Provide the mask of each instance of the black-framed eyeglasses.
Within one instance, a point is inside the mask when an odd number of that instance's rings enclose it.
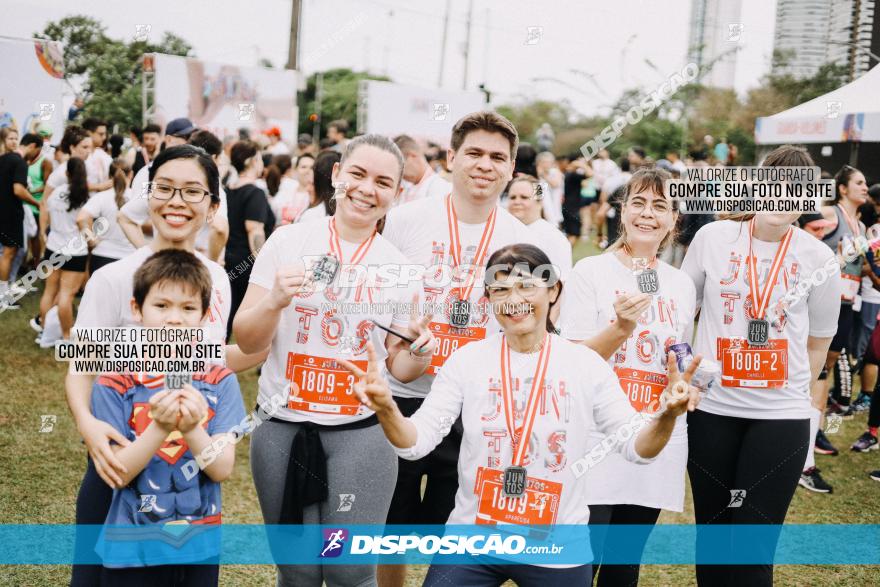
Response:
[[[171,200],[178,191],[181,195],[181,197],[185,202],[196,204],[202,202],[206,196],[211,196],[211,192],[202,188],[191,186],[180,188],[175,187],[171,185],[155,182],[147,182],[146,187],[148,196],[160,200]]]

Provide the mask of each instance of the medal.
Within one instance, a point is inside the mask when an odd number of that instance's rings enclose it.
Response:
[[[179,372],[177,373],[167,373],[165,376],[165,387],[169,390],[181,390],[187,384],[192,385],[192,372]]]
[[[545,334],[524,413],[522,427],[517,429],[515,420],[510,368],[510,354],[506,338],[502,336],[501,355],[502,400],[506,426],[511,439],[513,451],[512,464],[503,470],[503,493],[506,497],[519,498],[524,496],[527,485],[527,470],[523,465],[528,450],[531,433],[536,418],[538,407],[542,402],[544,393],[544,383],[550,355],[551,339],[549,334]]]
[[[636,278],[639,291],[645,294],[655,294],[659,292],[659,278],[656,270],[649,266],[656,260],[656,256],[652,259],[641,257],[633,257],[631,251],[627,245],[624,245],[624,252],[631,257],[632,265],[631,271]]]
[[[470,321],[471,305],[469,301],[476,279],[474,268],[481,267],[488,252],[488,248],[494,231],[497,208],[493,208],[486,222],[476,251],[471,270],[467,272],[462,286],[458,288],[456,299],[452,302],[449,323],[453,328],[468,328]],[[461,265],[461,244],[459,235],[457,218],[450,194],[446,198],[446,206],[448,226],[450,241],[450,252],[456,273]]]
[[[467,328],[470,322],[470,305],[468,301],[459,299],[460,300],[454,300],[451,306],[451,311],[449,319],[450,325],[456,328]]]
[[[754,230],[755,219],[751,219],[749,226],[749,256],[746,261],[749,277],[750,296],[752,301],[752,314],[756,317],[748,320],[746,341],[751,346],[765,346],[769,345],[770,324],[765,316],[777,277],[782,265],[794,233],[794,228],[790,228],[782,240],[774,256],[767,279],[762,290],[758,289],[757,261],[752,251],[752,237]]]
[[[330,284],[337,274],[339,267],[339,262],[333,255],[324,255],[313,265],[311,278],[313,282],[317,283]]]
[[[766,346],[769,341],[769,331],[770,325],[768,321],[764,319],[753,319],[748,321],[747,343],[751,346]]]
[[[503,493],[505,497],[518,498],[523,496],[525,492],[527,475],[527,471],[524,467],[518,466],[510,466],[504,469],[503,476]]]
[[[319,258],[312,268],[312,281],[329,285],[337,275],[340,264],[344,262],[344,259],[335,224],[335,217],[332,217],[329,222],[329,230],[330,234],[329,245],[330,253]],[[354,253],[349,264],[350,265],[358,265],[366,255],[377,233],[375,229],[371,236],[361,243]]]

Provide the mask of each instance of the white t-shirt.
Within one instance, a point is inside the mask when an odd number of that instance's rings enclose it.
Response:
[[[53,188],[55,190],[68,183],[67,174],[67,161],[64,161],[56,167],[50,175],[46,182],[46,186]],[[87,178],[88,183],[94,185],[101,182],[100,177],[94,173],[94,168],[86,164]]]
[[[275,144],[268,147],[266,151],[272,155],[290,155],[290,149],[285,142],[280,141]]]
[[[427,270],[424,281],[426,303],[433,305],[444,304],[442,314],[435,312],[430,325],[439,344],[432,364],[459,346],[498,332],[500,327],[488,306],[482,273],[478,273],[468,300],[472,309],[470,326],[465,337],[441,336],[448,328],[451,305],[456,298],[452,290],[459,287],[451,278],[452,261],[445,197],[437,198],[424,198],[392,209],[387,217],[383,235],[403,253],[409,262]],[[540,246],[532,232],[509,212],[499,207],[493,232],[482,267],[496,250],[509,244],[524,243]],[[458,221],[463,266],[472,265],[486,223],[468,224]],[[432,365],[427,374],[405,385],[389,375],[390,386],[395,396],[422,398],[427,395],[434,377],[431,373],[437,365]]]
[[[144,186],[149,180],[149,169],[150,165],[146,165],[138,171],[133,180],[129,195],[126,204],[119,210],[135,224],[142,225],[149,220],[149,199],[146,195]],[[210,227],[207,223],[200,230],[196,238],[195,249],[204,253],[208,251],[210,235]],[[219,189],[220,202],[216,214],[218,218],[227,219],[227,200],[225,191],[221,185]]]
[[[543,400],[539,404],[524,464],[529,479],[544,480],[553,492],[559,489],[559,500],[554,513],[550,499],[541,513],[530,507],[525,514],[544,524],[588,524],[587,476],[576,477],[572,464],[586,456],[589,450],[588,430],[593,428],[611,435],[638,417],[622,394],[615,373],[594,351],[552,334],[550,356],[545,375]],[[400,457],[413,460],[427,456],[440,442],[460,414],[464,430],[458,462],[458,485],[454,508],[446,524],[474,524],[488,513],[474,489],[482,489],[484,496],[491,496],[491,488],[483,489],[487,484],[478,484],[478,473],[490,468],[499,471],[512,464],[513,452],[502,401],[500,357],[502,334],[497,333],[454,352],[436,378],[423,404],[410,419],[417,429],[417,441],[411,448],[395,450]],[[515,406],[526,406],[539,355],[510,351],[511,387]],[[639,456],[635,449],[636,433],[614,447],[627,461],[643,463],[652,462]],[[525,410],[515,410],[515,427],[521,428]]]
[[[427,166],[425,174],[419,182],[413,183],[403,180],[401,183],[404,189],[397,200],[397,206],[428,197],[442,197],[450,193],[452,188],[451,183],[446,180]]]
[[[526,227],[533,232],[539,243],[539,247],[545,252],[550,259],[551,263],[555,265],[559,272],[561,280],[565,281],[571,272],[572,264],[572,248],[570,243],[561,231],[549,222],[540,218]]]
[[[321,424],[336,425],[368,418],[373,412],[360,404],[348,386],[354,379],[333,361],[336,357],[365,362],[367,337],[373,340],[378,353],[384,354],[385,332],[372,327],[371,319],[401,332],[409,326],[411,297],[420,291],[421,283],[416,279],[407,284],[398,279],[384,284],[382,275],[371,275],[366,268],[396,266],[407,263],[405,258],[388,240],[377,234],[365,257],[356,266],[365,269],[360,277],[343,270],[360,244],[340,240],[345,263],[339,267],[333,288],[299,294],[282,312],[267,360],[263,366],[259,380],[258,402],[264,406],[270,405],[272,396],[283,395],[293,402],[290,392],[292,374],[296,384],[325,388],[329,393],[303,393],[299,406],[286,403],[273,415],[287,421],[310,421]],[[274,231],[259,253],[250,276],[250,282],[268,290],[272,289],[277,271],[282,267],[300,259],[309,267],[317,257],[329,254],[329,218],[279,227]],[[320,362],[323,357],[329,373],[308,374],[305,367]],[[384,360],[379,367],[384,371]]]
[[[97,180],[93,183],[101,183],[106,182],[109,178],[109,169],[113,159],[107,152],[99,148],[95,148],[86,161],[87,170],[89,177],[93,177]]]
[[[770,344],[779,351],[763,351],[760,357],[751,352],[721,352],[722,347],[730,347],[725,338],[746,337],[748,320],[752,315],[744,306],[751,306],[745,261],[749,251],[748,222],[714,221],[697,231],[681,267],[692,279],[696,287],[698,306],[702,306],[694,349],[695,353],[716,361],[722,368],[722,379],[748,384],[716,386],[702,400],[698,409],[724,416],[758,419],[806,419],[812,412],[809,389],[811,378],[807,348],[808,337],[832,337],[836,332],[840,305],[841,283],[838,266],[830,248],[801,229],[796,228],[772,293],[765,318],[771,321]],[[781,243],[753,240],[753,250],[758,260],[760,286],[764,286],[773,257]],[[780,329],[778,322],[781,314],[776,302],[789,291],[795,289],[801,281],[811,285],[785,311]],[[761,369],[766,377],[741,377],[756,357],[761,359]],[[825,267],[830,267],[832,274],[821,284],[813,276],[826,275]],[[762,387],[762,379],[777,387]]]
[[[301,214],[297,223],[304,223],[316,220],[317,219],[328,217],[324,203],[320,203],[317,205],[307,209]]]
[[[285,225],[295,223],[303,213],[309,207],[309,195],[305,192],[293,190],[285,190],[279,189],[278,193],[269,200],[271,207],[276,219],[276,227]]]
[[[598,189],[602,188],[606,180],[619,174],[620,170],[616,162],[611,159],[605,159],[597,158],[591,160],[590,163],[594,172],[593,178]]]
[[[150,246],[143,246],[127,257],[104,266],[92,274],[86,285],[79,307],[75,327],[79,328],[120,327],[136,325],[132,317],[130,304],[133,294],[133,277],[138,268],[151,256],[155,253]],[[212,341],[219,342],[225,341],[227,324],[231,305],[231,292],[229,278],[223,268],[200,253],[195,251],[195,256],[209,269],[213,283],[213,290],[204,327],[208,329]]]
[[[117,220],[118,211],[116,204],[116,191],[111,188],[104,191],[93,194],[83,208],[95,219],[102,217],[107,221],[109,228],[107,232],[99,238],[98,245],[91,251],[95,255],[115,259],[120,259],[133,253],[136,249],[127,238],[119,226]],[[123,197],[127,199],[131,197],[131,191],[127,189]]]
[[[638,412],[647,408],[666,387],[666,351],[671,344],[691,341],[696,310],[696,291],[688,275],[660,260],[656,267],[660,290],[653,296],[651,305],[641,317],[635,331],[614,354],[608,362],[619,376],[623,394]],[[678,417],[670,442],[651,465],[637,468],[614,453],[588,470],[588,504],[630,504],[682,512],[685,492],[684,482],[688,451],[686,415]],[[578,341],[592,338],[615,321],[614,303],[618,295],[639,293],[635,276],[612,252],[582,259],[577,263],[571,277],[565,284],[565,292],[560,317],[560,331],[565,338]],[[601,442],[603,435],[592,429],[592,446]]]
[[[549,182],[543,179],[540,180],[544,197],[542,201],[542,206],[546,220],[553,225],[557,226],[561,223],[563,218],[562,211],[562,204],[564,184],[562,174],[557,167],[552,167],[549,172],[558,182],[558,186],[554,188],[550,186]]]
[[[76,218],[81,208],[69,210],[69,186],[64,185],[50,195],[46,204],[50,220],[50,229],[46,241],[46,248],[51,251],[58,252],[65,250],[74,256],[80,256],[88,254],[87,244],[79,236],[79,230],[76,224]],[[73,245],[81,243],[78,248]]]

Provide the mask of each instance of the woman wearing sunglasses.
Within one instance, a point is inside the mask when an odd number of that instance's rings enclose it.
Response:
[[[358,379],[355,389],[358,399],[375,412],[388,439],[402,458],[420,459],[440,443],[460,414],[463,424],[463,437],[458,464],[459,485],[453,510],[446,524],[515,524],[535,526],[586,524],[590,515],[587,505],[587,479],[573,465],[590,450],[589,428],[611,433],[630,425],[638,415],[621,392],[614,372],[596,352],[557,336],[549,319],[551,307],[557,302],[562,287],[548,257],[533,245],[515,244],[499,249],[489,258],[486,293],[502,332],[472,343],[452,354],[435,380],[422,406],[409,418],[404,417],[393,400],[388,384],[372,359],[367,369],[347,366]],[[424,585],[499,585],[509,579],[521,586],[565,586],[590,584],[590,564],[564,566],[511,564],[499,559],[490,564],[461,566],[432,564]],[[676,420],[692,401],[687,385],[699,360],[694,361],[682,378],[676,368],[673,354],[669,355],[669,398],[664,412],[614,448],[630,462],[647,463],[658,455],[672,435]],[[556,508],[541,507],[548,500],[558,503]]]
[[[603,254],[578,261],[568,282],[560,319],[562,335],[574,342],[584,342],[611,365],[618,377],[622,393],[636,411],[654,413],[658,408],[658,400],[667,384],[666,354],[672,344],[691,342],[696,305],[696,289],[687,274],[658,259],[658,255],[673,239],[678,213],[665,191],[665,183],[672,175],[660,169],[645,169],[636,172],[626,185],[621,210],[619,239]],[[662,509],[683,512],[687,455],[687,426],[684,414],[678,418],[671,439],[656,461],[644,467],[627,462],[621,455],[611,454],[586,471],[590,525],[635,524],[651,528],[656,522]],[[601,564],[603,531],[596,529],[591,536],[597,561],[593,569],[599,587],[637,585],[639,576],[639,564]],[[642,550],[651,532],[640,531],[631,535]],[[598,431],[592,431],[592,443],[600,444],[604,436]]]

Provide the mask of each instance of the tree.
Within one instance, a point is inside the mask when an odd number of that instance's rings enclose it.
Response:
[[[58,21],[48,23],[42,33],[35,33],[34,37],[56,40],[64,43],[65,76],[82,76],[85,104],[84,115],[97,117],[105,120],[112,126],[117,123],[124,130],[141,124],[142,54],[152,52],[186,56],[190,54],[192,47],[182,37],[166,32],[158,44],[134,40],[129,42],[109,38],[105,34],[105,27],[92,18],[84,16],[69,16]]]
[[[364,72],[358,72],[345,68],[338,68],[323,72],[323,93],[321,107],[321,128],[326,130],[326,124],[333,120],[342,119],[346,120],[349,124],[350,129],[355,129],[357,122],[358,88],[360,80],[367,80],[392,81],[386,76],[377,76]],[[298,96],[299,112],[299,129],[311,129],[314,123],[310,117],[317,113],[316,89],[317,73],[308,78],[306,90]],[[314,137],[317,141],[321,137]]]

